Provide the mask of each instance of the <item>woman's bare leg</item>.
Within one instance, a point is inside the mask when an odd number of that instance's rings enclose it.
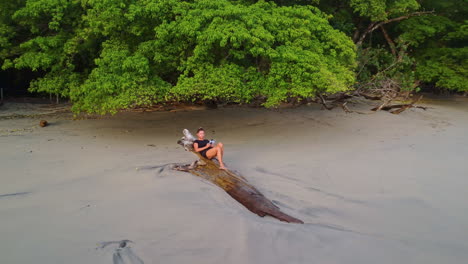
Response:
[[[220,148],[222,156],[224,156],[224,147],[223,143],[220,142],[220,144],[219,142],[217,146]]]
[[[222,143],[218,143],[217,146],[213,147],[212,149],[208,150],[206,154],[209,160],[215,157],[216,156],[219,162],[220,168],[221,169],[226,169],[225,165],[223,162],[223,158],[224,150],[223,145]]]
[[[222,160],[223,156],[223,151],[221,147],[218,147],[217,156],[220,166],[220,169],[226,169],[226,168]]]
[[[218,148],[218,159],[220,164],[220,168],[222,169],[226,169],[225,165],[222,160],[222,159],[224,155],[224,147],[223,143],[219,142],[216,147]]]

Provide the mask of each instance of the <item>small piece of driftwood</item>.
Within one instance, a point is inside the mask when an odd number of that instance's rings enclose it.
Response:
[[[49,123],[45,120],[41,120],[39,123],[39,126],[42,127],[46,127],[48,124]]]
[[[180,165],[176,165],[172,168],[176,170],[188,172],[207,180],[215,184],[227,192],[230,196],[243,205],[252,212],[262,217],[267,215],[289,223],[304,223],[304,222],[296,218],[283,213],[273,202],[268,199],[253,186],[247,182],[245,178],[231,171],[223,170],[219,169],[219,163],[215,160],[209,160],[203,157],[198,153],[193,150],[193,142],[195,139],[191,133],[185,128],[183,132],[184,136],[177,143],[183,146],[185,150],[190,151],[196,155],[199,159],[190,164]]]

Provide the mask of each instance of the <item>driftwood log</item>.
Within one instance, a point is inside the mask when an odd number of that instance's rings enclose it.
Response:
[[[218,186],[224,190],[233,198],[243,205],[252,212],[262,217],[267,215],[289,223],[304,223],[301,220],[283,213],[273,202],[268,199],[253,186],[247,182],[245,178],[231,171],[223,170],[219,169],[219,163],[215,160],[209,160],[203,157],[198,153],[193,150],[193,142],[195,139],[191,133],[185,128],[183,132],[184,136],[177,143],[183,146],[186,151],[190,151],[196,155],[199,159],[190,164],[180,165],[176,165],[172,168],[176,170],[188,172],[207,180]]]
[[[321,94],[318,94],[315,101],[323,106],[326,110],[331,110],[338,106],[341,106],[343,110],[347,113],[369,114],[374,113],[381,110],[387,111],[393,114],[399,114],[408,109],[413,108],[417,108],[425,110],[427,109],[427,107],[416,105],[421,99],[422,95],[417,98],[410,103],[400,104],[395,104],[391,105],[391,103],[396,97],[402,94],[393,90],[385,90],[379,94],[374,93],[365,93],[358,90],[350,94],[344,93],[335,94],[330,96],[325,96]],[[381,105],[371,108],[372,112],[363,112],[350,110],[347,106],[347,101],[345,100],[354,97],[362,97],[366,99],[371,100],[382,101]]]
[[[410,103],[406,104],[400,104],[388,105],[385,103],[378,107],[371,109],[373,111],[380,111],[378,110],[390,111],[390,113],[395,114],[399,114],[404,111],[410,108],[419,108],[424,110],[428,109],[426,107],[422,106],[416,106],[415,104],[419,102],[423,96],[419,96],[418,98],[414,100]],[[397,110],[392,110],[392,109],[396,109]]]

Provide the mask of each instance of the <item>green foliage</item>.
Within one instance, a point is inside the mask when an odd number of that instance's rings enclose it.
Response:
[[[128,46],[122,43],[118,40],[109,40],[103,43],[103,48],[99,58],[95,60],[96,66],[89,75],[83,84],[71,88],[70,97],[75,103],[72,109],[77,112],[84,111],[104,114],[108,112],[115,113],[117,110],[133,106],[144,106],[163,101],[169,89],[169,84],[165,82],[157,75],[152,71],[148,58],[138,53],[131,53]]]
[[[205,1],[196,2],[181,18],[156,29],[157,39],[154,44],[154,54],[164,54],[166,58],[158,58],[163,63],[178,57],[180,61],[177,70],[181,72],[180,81],[172,91],[179,98],[201,98],[206,99],[219,98],[237,101],[245,101],[257,96],[268,96],[267,106],[272,106],[291,96],[307,97],[312,96],[317,92],[333,92],[345,90],[354,81],[353,72],[355,55],[353,43],[342,33],[329,26],[327,18],[314,8],[308,7],[278,7],[272,3],[260,2],[249,6],[235,5],[227,1]]]
[[[401,34],[399,35],[398,42],[408,44],[412,50],[412,55],[416,61],[415,74],[418,79],[427,83],[433,84],[439,88],[457,91],[468,91],[468,50],[467,46],[468,40],[468,20],[465,20],[468,13],[468,7],[465,0],[453,0],[449,1],[429,1],[425,3],[425,7],[436,11],[435,15],[419,17],[414,17],[400,23],[396,28]]]
[[[421,58],[416,71],[419,79],[429,83],[433,83],[438,87],[461,92],[464,91],[468,91],[468,50],[467,46],[462,48],[440,48],[428,49],[424,54],[425,58]]]
[[[414,0],[350,0],[350,5],[354,10],[357,13],[361,16],[370,18],[371,21],[383,21],[398,15],[401,15],[418,9],[419,5],[418,1]]]
[[[312,6],[288,6],[280,7],[273,3],[261,1],[254,3],[223,0],[207,0],[187,1],[165,0],[152,1],[148,0],[26,0],[24,6],[16,5],[9,21],[3,21],[0,29],[14,23],[29,31],[26,37],[14,45],[7,39],[2,41],[19,51],[15,54],[10,53],[2,57],[4,68],[28,69],[45,72],[44,76],[31,83],[30,91],[54,93],[69,97],[74,104],[73,109],[78,112],[113,113],[120,109],[173,100],[213,99],[226,101],[245,102],[257,97],[266,97],[265,106],[273,106],[290,97],[309,97],[318,92],[333,92],[346,90],[354,82],[355,48],[352,42],[346,35],[330,26],[326,15]]]
[[[256,98],[265,98],[264,106],[274,106],[291,97],[306,98],[317,94],[344,91],[355,85],[361,87],[373,82],[374,86],[393,83],[401,90],[413,89],[419,81],[456,91],[467,91],[467,22],[468,6],[465,0],[347,0],[343,1],[295,0],[256,1],[251,0],[5,0],[0,2],[0,63],[3,70],[32,70],[41,76],[30,83],[30,91],[56,94],[70,98],[75,112],[114,113],[120,109],[176,100],[190,101],[209,100],[236,102],[248,102]],[[434,15],[417,16],[392,22],[371,32],[366,32],[372,25],[422,10],[435,10]],[[356,54],[356,48],[351,39],[357,40],[362,36],[366,37]]]
[[[394,56],[386,47],[382,46],[375,47],[359,50],[358,56],[359,68],[357,77],[358,83],[358,87],[362,89],[392,89],[396,91],[409,91],[415,88],[414,84],[416,80],[414,71],[412,69],[415,62],[414,58],[410,57],[406,53],[401,51],[398,56]],[[401,47],[399,48],[403,49],[406,47]]]
[[[23,1],[19,0],[4,0],[0,2],[0,57],[0,62],[11,56],[17,52],[17,48],[14,48],[18,41],[14,39],[18,37],[17,34],[22,32],[20,27],[18,27],[12,18],[13,15],[17,9],[21,8]]]
[[[466,18],[468,14],[467,0],[448,0],[444,1],[432,0],[419,1],[395,0],[354,0],[344,1],[332,0],[330,1],[321,1],[319,5],[320,9],[332,14],[331,24],[335,27],[354,37],[355,42],[371,26],[378,22],[384,22],[390,19],[400,17],[410,17],[400,21],[389,23],[384,25],[391,43],[383,34],[382,28],[378,28],[367,36],[366,41],[358,55],[359,64],[357,78],[359,88],[366,85],[372,80],[376,83],[383,79],[390,79],[402,89],[411,89],[416,88],[415,83],[421,82],[436,86],[440,89],[447,89],[457,91],[464,91],[468,90],[466,69],[468,68],[466,48],[467,40],[467,32]],[[427,10],[434,11],[434,14],[411,17],[412,12]]]

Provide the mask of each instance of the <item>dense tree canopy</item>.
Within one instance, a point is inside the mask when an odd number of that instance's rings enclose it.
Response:
[[[466,0],[435,1],[395,0],[347,0],[343,1],[293,0],[262,1],[208,0],[180,1],[176,0],[5,0],[0,3],[0,62],[3,70],[33,70],[41,75],[30,82],[30,91],[57,94],[71,99],[74,110],[98,113],[116,112],[120,109],[176,100],[182,101],[209,100],[236,102],[248,102],[254,99],[263,100],[265,106],[274,106],[290,97],[303,98],[313,97],[319,93],[333,93],[347,90],[381,76],[395,79],[404,89],[415,89],[422,82],[446,89],[467,91],[467,47]]]
[[[468,1],[464,0],[448,1],[429,0],[431,1],[425,1],[425,8],[437,11],[435,15],[418,17],[413,17],[399,24],[394,30],[399,33],[398,42],[407,43],[412,50],[412,54],[416,61],[416,68],[415,72],[418,79],[435,85],[439,87],[457,91],[468,91],[468,16]]]

